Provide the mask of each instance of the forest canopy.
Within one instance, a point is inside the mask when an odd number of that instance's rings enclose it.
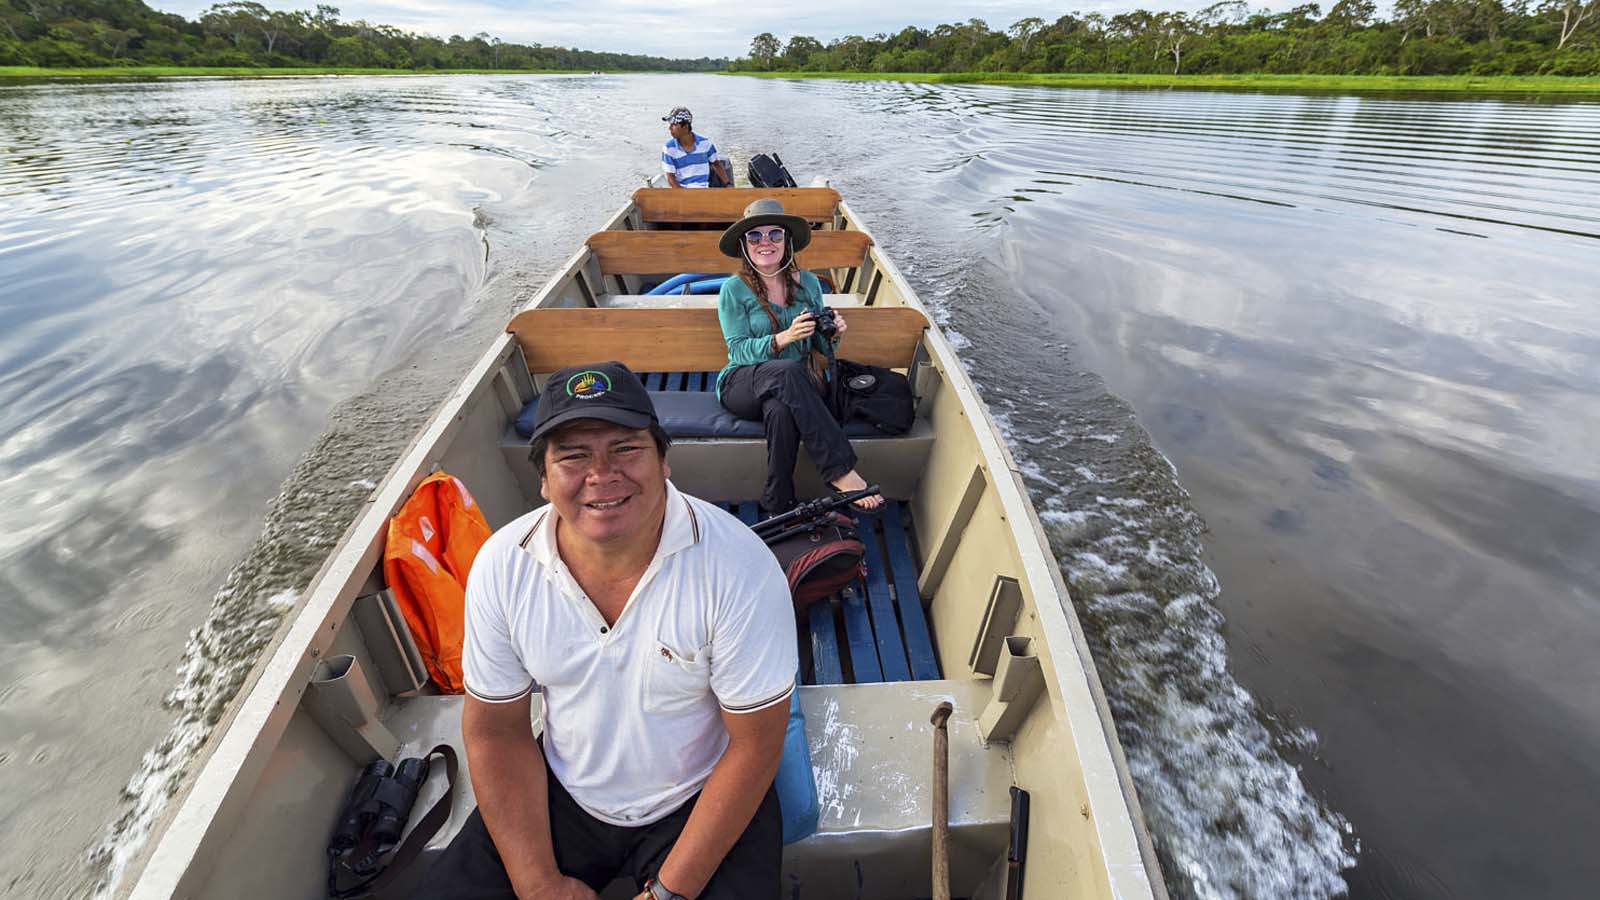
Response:
[[[409,33],[387,25],[342,21],[338,7],[318,4],[313,10],[275,11],[257,2],[226,2],[213,5],[195,21],[151,9],[139,0],[0,0],[0,65],[69,68],[112,66],[278,67],[337,67],[421,70],[456,69],[503,69],[709,71],[725,69],[727,59],[678,59],[509,43],[485,33],[444,38]]]
[[[1070,13],[1054,20],[1027,17],[998,32],[977,18],[927,29],[909,26],[895,34],[851,35],[823,42],[812,36],[761,34],[752,39],[749,55],[730,64],[735,71],[889,72],[922,73],[953,72],[1391,75],[1600,75],[1600,0],[1398,0],[1389,19],[1379,18],[1374,0],[1337,0],[1325,14],[1320,4],[1308,3],[1280,12],[1252,8],[1245,0],[1227,0],[1193,13],[1137,10],[1116,15]]]

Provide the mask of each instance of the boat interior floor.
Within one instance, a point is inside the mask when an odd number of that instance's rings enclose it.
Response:
[[[929,897],[933,789],[931,712],[942,701],[951,701],[957,712],[949,720],[949,807],[952,897],[976,897],[995,860],[1003,857],[1009,840],[1010,788],[1015,779],[1009,747],[981,743],[975,717],[990,699],[990,681],[970,679],[842,685],[802,685],[799,689],[820,809],[817,833],[783,848],[783,898],[865,898],[901,900]],[[459,731],[461,696],[423,695],[397,701],[384,722],[403,741],[402,756],[416,755],[441,742],[455,745],[464,770],[456,786],[450,819],[414,864],[380,899],[405,898],[418,877],[442,852],[476,806]],[[418,795],[417,809],[428,809],[443,790],[444,780],[431,777]],[[608,899],[634,897],[631,885],[619,880],[601,895]],[[535,697],[535,729],[539,728],[541,708]]]
[[[915,533],[907,502],[890,501],[878,515],[856,516],[867,552],[868,576],[852,587],[808,608],[798,627],[803,684],[798,688],[820,808],[818,833],[784,848],[783,896],[793,898],[873,897],[888,900],[928,896],[933,790],[931,713],[940,701],[950,701],[957,711],[949,720],[949,771],[952,896],[973,896],[1007,846],[1013,766],[1008,746],[982,743],[975,720],[992,697],[989,679],[943,680],[934,653],[926,613],[916,592]],[[464,767],[459,727],[462,697],[428,694],[394,699],[383,722],[403,745],[402,755],[415,755],[440,742],[456,745]],[[466,773],[458,781],[450,820],[413,868],[420,872],[439,855],[476,805]],[[756,521],[755,501],[719,504],[748,523]],[[442,779],[433,778],[417,801],[423,809],[443,790]],[[631,886],[618,881],[602,897],[631,898]],[[409,873],[385,897],[405,897]],[[534,729],[541,727],[542,706],[534,697]]]
[[[839,593],[812,604],[803,611],[798,626],[803,684],[848,684],[885,681],[935,680],[941,677],[926,614],[917,591],[909,503],[890,500],[875,514],[856,513],[855,517],[866,552],[867,575]],[[750,525],[757,522],[756,501],[720,504]]]

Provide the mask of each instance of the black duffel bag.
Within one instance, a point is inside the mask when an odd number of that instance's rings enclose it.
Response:
[[[859,419],[888,435],[901,435],[911,430],[915,417],[915,404],[910,382],[905,375],[883,367],[834,358],[829,366],[829,406],[836,420],[842,424]]]

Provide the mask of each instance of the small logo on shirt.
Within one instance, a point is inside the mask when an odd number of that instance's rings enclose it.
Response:
[[[573,375],[566,384],[566,388],[570,397],[585,400],[598,398],[607,394],[612,387],[608,377],[604,373],[592,370],[587,370]]]
[[[669,661],[673,661],[674,658],[672,653],[667,647],[660,647],[659,651],[662,657]]]

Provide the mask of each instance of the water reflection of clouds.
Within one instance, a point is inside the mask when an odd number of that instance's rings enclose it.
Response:
[[[209,84],[113,92],[85,90],[53,106],[29,101],[29,92],[6,92],[0,112],[20,140],[5,151],[11,166],[0,190],[19,199],[0,250],[0,398],[0,524],[14,537],[5,559],[19,593],[77,605],[104,601],[91,560],[47,548],[101,544],[88,518],[116,520],[163,503],[135,488],[149,462],[216,450],[225,433],[273,459],[306,436],[270,436],[237,428],[263,403],[296,420],[358,387],[391,359],[458,317],[466,288],[482,279],[483,249],[470,206],[499,200],[511,162],[466,160],[446,149],[351,147],[356,130],[290,128],[261,109],[315,109],[331,88],[308,81],[299,85]],[[195,459],[196,472],[226,478],[227,472]],[[256,104],[251,96],[286,90],[293,96]],[[129,527],[127,534],[159,535],[160,527]],[[77,142],[70,157],[56,151],[69,135]],[[146,567],[157,564],[156,542],[147,545]]]

